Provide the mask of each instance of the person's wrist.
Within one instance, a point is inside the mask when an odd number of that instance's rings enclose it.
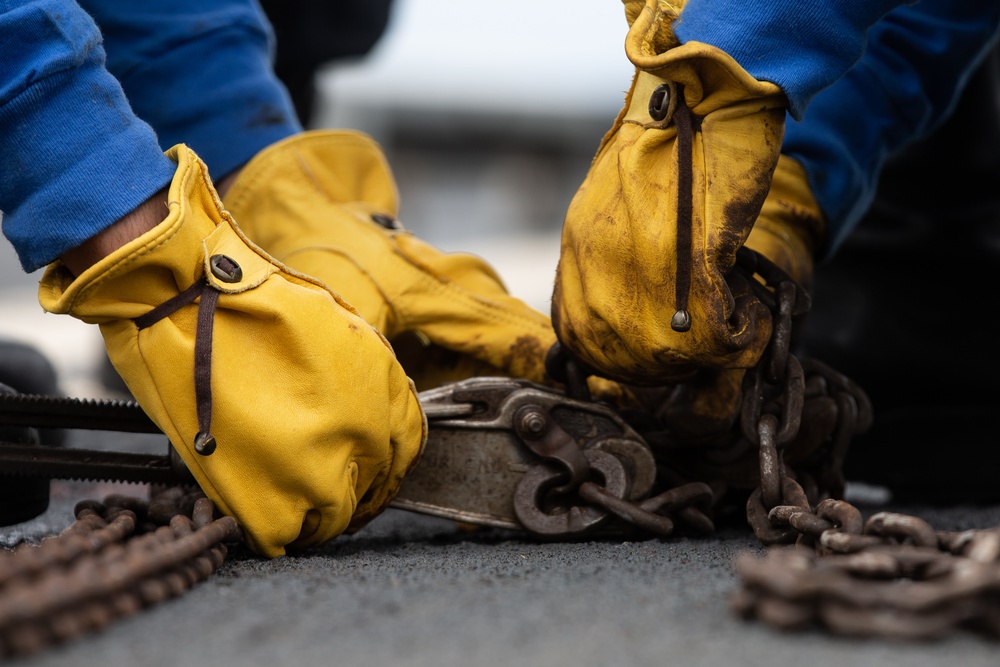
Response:
[[[239,167],[223,177],[217,180],[215,184],[216,190],[220,198],[224,197],[225,195],[236,180],[243,169],[243,167]]]
[[[113,252],[152,229],[164,219],[167,213],[165,188],[148,199],[133,211],[117,221],[109,227],[77,246],[65,252],[60,258],[64,266],[76,276],[80,274]]]

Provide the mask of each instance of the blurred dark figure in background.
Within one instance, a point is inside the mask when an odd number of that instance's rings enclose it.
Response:
[[[19,393],[38,394],[54,394],[58,392],[58,383],[55,369],[46,357],[39,351],[33,347],[23,343],[9,340],[0,340],[0,383],[16,389]]]
[[[16,341],[0,340],[0,394],[32,394],[55,395],[59,393],[56,371],[51,363],[40,351],[29,345]],[[15,477],[7,477],[0,484],[0,525],[11,525],[26,521],[44,512],[49,505],[50,489],[50,480]],[[64,446],[66,438],[65,430],[59,429],[39,429],[17,426],[0,426],[0,441],[11,443],[56,446]]]
[[[997,276],[1000,271],[1000,102],[1000,50],[994,49],[970,81],[953,115],[936,133],[907,149],[887,165],[881,177],[877,198],[859,227],[847,239],[834,260],[817,268],[812,311],[808,317],[804,336],[807,352],[856,380],[870,394],[877,417],[871,431],[855,441],[847,458],[847,478],[888,486],[898,502],[997,502],[1000,498],[995,472],[1000,461],[995,435],[1000,389],[997,384],[995,309]]]
[[[369,52],[384,32],[389,20],[391,0],[259,0],[275,32],[277,45],[274,69],[278,77],[287,87],[302,125],[308,127],[313,116],[316,92],[315,75],[323,65],[339,59],[362,56]]]

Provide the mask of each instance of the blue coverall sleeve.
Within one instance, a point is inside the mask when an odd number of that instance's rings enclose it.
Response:
[[[0,209],[3,213],[3,232],[12,243],[26,272],[35,270],[114,223],[169,183],[175,167],[163,154],[152,128],[134,115],[118,82],[106,69],[100,34],[93,20],[72,0],[36,0],[29,2],[10,0],[0,5]]]
[[[757,79],[774,83],[783,89],[789,101],[789,111],[793,117],[800,118],[812,97],[838,79],[861,58],[869,29],[889,11],[909,0],[833,0],[817,1],[787,0],[687,0],[674,31],[681,42],[696,41],[712,45],[727,53]]]
[[[862,217],[874,199],[880,171],[888,157],[941,124],[953,108],[968,77],[996,39],[1000,8],[996,0],[828,0],[820,3],[789,0],[750,2],[743,0],[688,0],[675,27],[681,41],[702,41],[726,51],[754,77],[778,84],[789,99],[789,115],[782,152],[802,161],[827,222],[826,256],[830,256]]]
[[[915,4],[897,8],[872,27],[864,56],[846,75],[814,98],[801,120],[787,122],[782,151],[800,161],[807,171],[814,194],[828,222],[826,256],[830,256],[865,214],[875,197],[880,172],[887,159],[913,141],[927,136],[945,120],[953,109],[968,78],[991,48],[995,47],[1000,19],[1000,4],[993,0],[923,0]],[[970,127],[970,137],[975,136],[975,129]]]
[[[80,0],[82,5],[95,19],[103,33],[109,71],[120,81],[137,115],[154,127],[164,150],[180,142],[188,145],[206,162],[214,179],[224,176],[243,164],[265,147],[302,130],[285,88],[275,76],[272,65],[273,39],[272,29],[259,5],[253,0],[143,0],[125,3],[120,0]]]

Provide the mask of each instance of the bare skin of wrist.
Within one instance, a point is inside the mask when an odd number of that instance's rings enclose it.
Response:
[[[235,181],[242,169],[241,167],[223,177],[215,182],[215,186],[220,198],[225,196],[226,193],[231,186]]]
[[[147,200],[132,212],[114,223],[108,228],[76,247],[69,250],[60,257],[64,266],[77,276],[119,248],[152,229],[166,217],[168,210],[166,200],[168,192],[165,188]],[[219,180],[216,185],[220,197],[224,195],[240,173],[241,169],[237,169]]]
[[[163,190],[150,198],[129,214],[120,219],[103,231],[63,254],[60,258],[65,267],[76,276],[119,248],[152,229],[166,217],[168,211],[166,203],[167,190]]]

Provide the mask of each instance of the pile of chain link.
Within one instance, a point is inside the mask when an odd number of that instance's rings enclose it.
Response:
[[[840,635],[910,639],[938,638],[961,626],[1000,638],[1000,529],[958,532],[936,532],[919,517],[886,512],[876,513],[865,522],[858,508],[840,499],[844,489],[842,467],[851,437],[868,429],[873,415],[866,394],[849,380],[815,361],[800,365],[789,351],[795,291],[786,278],[773,286],[778,302],[774,310],[776,330],[770,348],[745,381],[741,423],[744,436],[758,447],[760,485],[747,501],[747,519],[761,543],[773,546],[763,559],[744,554],[735,565],[744,585],[732,601],[733,610],[746,618],[755,618],[785,630],[820,626]],[[812,472],[786,463],[786,450],[814,437],[806,432],[826,422],[821,466]],[[828,403],[820,411],[817,400]]]
[[[45,539],[38,544],[23,543],[14,550],[0,553],[0,657],[24,655],[105,627],[112,621],[177,596],[217,571],[226,557],[226,544],[240,540],[242,531],[232,517],[215,518],[214,505],[200,493],[174,487],[154,495],[151,501],[115,495],[102,501],[82,500],[75,508],[76,522],[59,534]]]
[[[636,423],[636,429],[651,446],[657,462],[657,482],[672,487],[652,498],[637,501],[618,498],[592,482],[583,483],[574,491],[582,503],[603,509],[653,535],[672,535],[679,510],[686,515],[685,527],[701,533],[712,531],[711,512],[745,498],[747,522],[760,542],[770,548],[763,558],[746,553],[735,564],[743,585],[731,602],[734,611],[747,619],[754,618],[786,631],[819,626],[841,635],[906,639],[939,638],[960,627],[1000,638],[1000,528],[959,532],[934,531],[925,521],[913,516],[880,511],[865,522],[859,509],[842,499],[845,488],[843,466],[851,440],[871,427],[872,409],[866,393],[848,378],[814,359],[799,360],[791,351],[794,325],[809,309],[809,295],[763,257],[743,249],[738,257],[738,269],[747,280],[754,280],[758,297],[772,310],[773,336],[759,363],[743,377],[741,413],[734,428],[694,443],[665,431],[655,432]]]
[[[962,627],[1000,638],[1000,529],[956,532],[934,531],[918,517],[883,512],[873,515],[863,526],[858,511],[843,501],[826,501],[811,510],[779,505],[770,512],[777,524],[786,524],[800,535],[800,545],[771,549],[763,559],[744,554],[735,565],[744,585],[731,602],[734,610],[745,617],[755,617],[779,629],[794,630],[820,625],[841,635],[911,639],[936,639]]]

